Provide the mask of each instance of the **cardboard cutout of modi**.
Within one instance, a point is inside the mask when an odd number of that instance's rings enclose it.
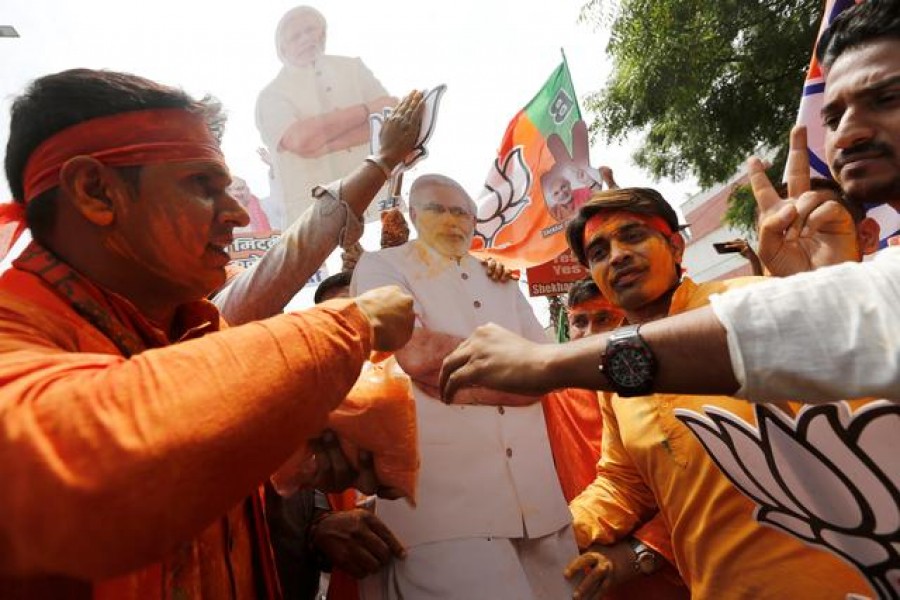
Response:
[[[283,203],[283,223],[272,223],[273,227],[282,229],[298,218],[313,202],[311,191],[316,185],[325,184],[345,176],[361,163],[369,151],[369,115],[396,105],[398,99],[391,97],[360,58],[325,55],[326,21],[320,12],[308,6],[300,6],[288,11],[279,22],[275,34],[276,49],[283,66],[277,76],[260,92],[256,107],[257,127],[272,158],[274,173],[272,195]],[[376,208],[366,213],[366,222],[379,219]]]

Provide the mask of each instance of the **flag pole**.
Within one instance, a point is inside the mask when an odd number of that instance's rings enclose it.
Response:
[[[560,51],[564,68],[565,71],[570,79],[571,81],[571,71],[570,71],[567,59],[564,48],[560,46]],[[572,87],[574,92],[574,81]]]
[[[560,47],[560,51],[562,58],[563,61],[568,67],[567,58],[563,47]]]

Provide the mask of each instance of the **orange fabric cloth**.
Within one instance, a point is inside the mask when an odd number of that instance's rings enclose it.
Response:
[[[395,359],[390,358],[386,361],[370,365],[361,374],[357,382],[347,396],[329,416],[328,425],[337,435],[344,453],[355,468],[360,448],[372,452],[376,475],[381,485],[396,488],[404,493],[407,500],[414,506],[416,502],[416,489],[420,462],[419,458],[415,403],[412,396],[409,377],[397,367]]]
[[[596,391],[572,388],[560,390],[548,394],[542,401],[549,440],[557,473],[565,499],[569,503],[596,478],[596,467],[601,451],[602,419]]]
[[[544,397],[543,404],[549,439],[558,476],[566,501],[571,502],[596,478],[597,466],[601,454],[602,418],[597,392],[589,390],[570,388],[553,392]],[[606,595],[611,600],[634,598],[653,598],[657,600],[664,600],[689,597],[688,591],[673,568],[674,560],[669,534],[664,522],[657,515],[632,534],[666,559],[668,563],[661,571],[651,576],[638,578],[616,588]]]
[[[16,241],[24,231],[26,227],[25,220],[25,210],[22,204],[13,202],[0,204],[0,261],[9,253]]]
[[[0,598],[69,597],[132,599],[183,597],[278,597],[277,587],[266,587],[262,579],[271,582],[271,555],[259,542],[267,539],[255,495],[249,503],[246,496],[301,443],[323,427],[328,413],[349,391],[369,350],[370,324],[351,300],[333,301],[303,313],[288,314],[221,332],[218,312],[206,300],[182,306],[175,320],[176,344],[124,299],[98,288],[33,243],[0,280],[0,491]]]
[[[809,547],[789,535],[758,524],[753,518],[754,504],[731,485],[687,428],[675,417],[674,409],[683,408],[700,411],[706,406],[721,407],[755,424],[752,404],[730,397],[659,394],[628,399],[605,395],[601,405],[604,422],[602,459],[598,465],[598,478],[571,504],[577,541],[582,547],[594,541],[608,544],[627,534],[638,523],[658,509],[671,534],[676,564],[693,597],[725,599],[844,598],[849,591],[874,597],[874,593],[854,569],[835,556]],[[757,277],[696,285],[686,278],[673,296],[670,315],[708,304],[709,295],[759,280]]]
[[[398,489],[414,507],[416,502],[416,488],[420,463],[419,456],[415,403],[412,396],[409,377],[399,369],[394,358],[390,358],[382,363],[366,363],[357,381],[346,397],[328,416],[327,428],[333,431],[339,440],[342,452],[354,469],[359,469],[358,458],[361,449],[371,453],[376,477],[380,485]],[[311,467],[312,450],[305,444],[271,477],[275,488],[281,494],[288,495],[304,485],[311,485],[314,474]]]

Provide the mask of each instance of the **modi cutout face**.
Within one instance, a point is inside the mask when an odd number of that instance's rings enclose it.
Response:
[[[422,185],[415,185],[411,197],[410,214],[418,234],[419,240],[443,256],[457,260],[467,253],[471,245],[475,227],[475,207],[473,201],[460,187],[446,183],[433,181]]]
[[[234,228],[249,225],[249,216],[227,189],[231,181],[227,168],[222,162],[199,160],[148,165],[141,168],[135,197],[119,203],[114,228],[107,240],[110,250],[119,254],[138,271],[146,272],[146,280],[189,299],[202,298],[225,283],[225,267],[231,259],[225,249],[232,241]]]
[[[683,250],[683,242],[679,234],[666,234],[651,225],[645,215],[619,210],[602,211],[593,217],[585,228],[585,253],[592,278],[605,298],[614,305],[626,311],[639,309],[658,299],[678,282],[677,266],[681,261]]]
[[[826,131],[825,137],[826,157],[833,174],[851,200],[858,203],[889,203],[900,211],[900,40],[893,38],[883,38],[848,49],[839,55],[827,72],[822,118]]]
[[[313,64],[324,52],[326,33],[326,23],[322,14],[310,7],[299,7],[287,13],[282,19],[277,31],[279,56],[287,64],[297,67],[304,67]]]

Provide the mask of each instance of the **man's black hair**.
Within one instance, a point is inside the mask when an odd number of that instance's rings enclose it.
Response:
[[[830,67],[843,52],[880,38],[889,38],[900,39],[900,0],[864,0],[841,13],[822,35],[817,45],[816,54],[819,61],[824,67]]]
[[[601,293],[595,282],[590,277],[576,282],[572,285],[567,294],[567,307],[570,309],[581,303],[600,297]]]
[[[352,279],[352,272],[348,271],[342,271],[342,272],[332,275],[324,279],[318,286],[314,294],[314,300],[315,304],[321,303],[325,298],[328,292],[343,287],[349,287]]]

